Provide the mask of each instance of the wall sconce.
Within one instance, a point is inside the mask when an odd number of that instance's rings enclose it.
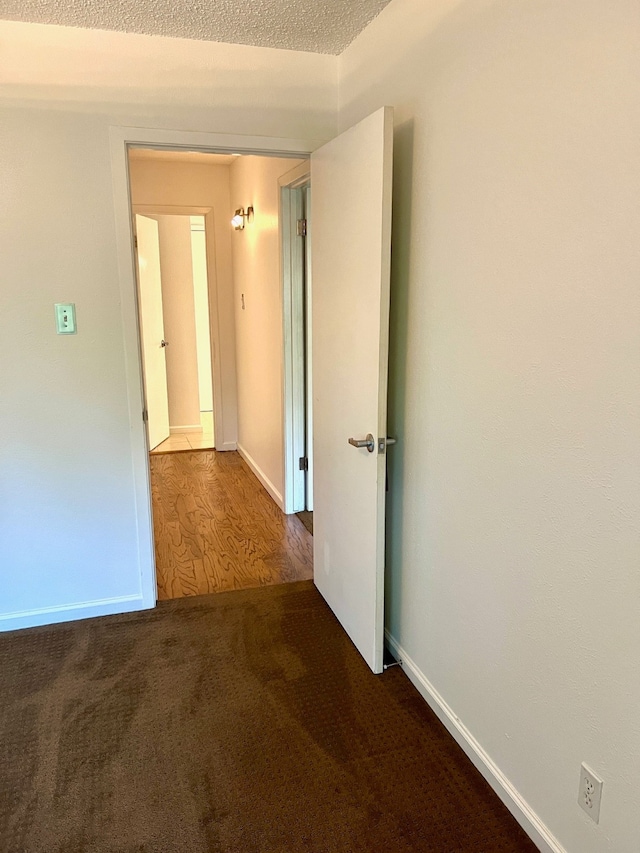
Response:
[[[245,226],[245,222],[253,222],[254,210],[253,206],[249,206],[246,210],[242,207],[236,210],[231,222],[235,230],[243,230]]]

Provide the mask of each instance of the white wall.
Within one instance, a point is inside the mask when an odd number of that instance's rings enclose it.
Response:
[[[388,626],[421,672],[565,848],[572,853],[633,853],[639,844],[636,790],[640,744],[638,656],[640,651],[640,287],[640,154],[640,8],[634,0],[564,0],[558,3],[497,0],[394,0],[340,58],[340,124],[345,128],[384,103],[396,108],[390,435],[401,437],[391,454]],[[584,759],[605,779],[600,826],[593,824],[577,805],[579,766]]]
[[[159,225],[159,238],[165,339],[169,342],[166,354],[169,421],[171,431],[196,430],[200,429],[200,414],[199,385],[191,238],[191,224],[188,216],[161,215],[156,217]]]
[[[107,139],[95,121],[72,122],[61,113],[3,110],[0,126],[0,168],[3,202],[0,206],[0,299],[7,326],[0,337],[0,353],[4,367],[0,377],[0,615],[0,627],[7,628],[33,620],[54,621],[59,615],[55,608],[114,598],[117,609],[126,609],[127,600],[140,594],[136,538],[136,523],[129,440],[129,416],[124,384],[124,366]],[[78,335],[65,337],[55,335],[54,302],[76,303]]]
[[[0,342],[4,367],[0,380],[0,615],[0,629],[141,606],[131,444],[128,411],[110,163],[108,126],[118,124],[293,137],[308,136],[331,137],[335,127],[335,57],[123,34],[3,22],[0,26],[0,184],[3,196],[0,214],[1,297],[5,327]],[[78,336],[55,336],[53,303],[73,300],[77,307]]]
[[[200,410],[204,412],[213,412],[210,319],[207,270],[206,245],[204,226],[204,216],[191,216],[191,241],[196,333],[196,339],[198,370],[198,384],[200,404]]]
[[[283,386],[283,322],[280,267],[279,213],[279,177],[294,168],[301,160],[249,156],[237,158],[231,166],[231,200],[233,209],[254,206],[254,219],[240,231],[232,231],[238,399],[238,448],[282,507],[284,483]]]

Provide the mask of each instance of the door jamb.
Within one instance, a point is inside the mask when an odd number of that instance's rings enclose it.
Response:
[[[306,361],[305,370],[306,374],[305,403],[306,433],[305,437],[308,461],[305,486],[305,509],[312,512],[314,507],[313,499],[314,481],[313,426],[313,407],[312,322],[312,242],[313,224],[311,220],[311,185],[310,180],[303,188],[305,214],[307,221],[307,238],[305,242],[305,294],[304,319],[306,334],[305,346],[306,350]]]
[[[280,196],[279,220],[280,224],[283,337],[283,443],[284,481],[283,510],[287,515],[305,509],[306,503],[304,471],[300,471],[299,460],[305,453],[306,438],[305,431],[304,315],[304,266],[306,262],[304,245],[297,237],[297,221],[302,215],[304,207],[301,190],[310,183],[310,161],[305,161],[279,178]]]
[[[209,309],[210,342],[211,354],[214,433],[217,450],[223,447],[216,431],[216,424],[224,424],[224,399],[222,393],[222,370],[221,359],[217,356],[220,351],[220,332],[218,302],[218,292],[215,237],[215,213],[212,207],[180,205],[132,204],[132,214],[151,215],[170,215],[203,216],[205,221],[205,233],[207,289]]]
[[[232,134],[224,134],[163,129],[111,126],[109,130],[110,153],[123,338],[125,376],[129,414],[129,424],[140,590],[142,609],[156,607],[157,594],[150,480],[150,465],[143,414],[144,402],[135,271],[135,258],[129,176],[128,151],[130,147],[139,147],[219,153],[239,153],[286,157],[306,157],[324,141]]]

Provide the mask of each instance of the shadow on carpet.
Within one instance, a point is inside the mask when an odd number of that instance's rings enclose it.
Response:
[[[310,581],[287,585],[164,602],[154,610],[0,635],[1,706],[0,711],[0,850],[15,853],[276,853],[287,851],[322,853],[431,851],[435,853],[536,851],[531,843],[398,668],[372,676]]]
[[[300,519],[304,526],[311,535],[313,535],[313,511],[304,510],[296,513],[297,517]]]

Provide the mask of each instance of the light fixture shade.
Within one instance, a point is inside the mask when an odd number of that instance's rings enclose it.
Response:
[[[253,222],[254,210],[253,206],[248,206],[246,210],[242,207],[236,210],[235,214],[232,218],[231,223],[235,230],[243,230],[245,226],[245,222]]]
[[[235,230],[240,230],[244,229],[245,215],[243,208],[240,208],[235,211],[235,215],[232,217],[231,223]]]

